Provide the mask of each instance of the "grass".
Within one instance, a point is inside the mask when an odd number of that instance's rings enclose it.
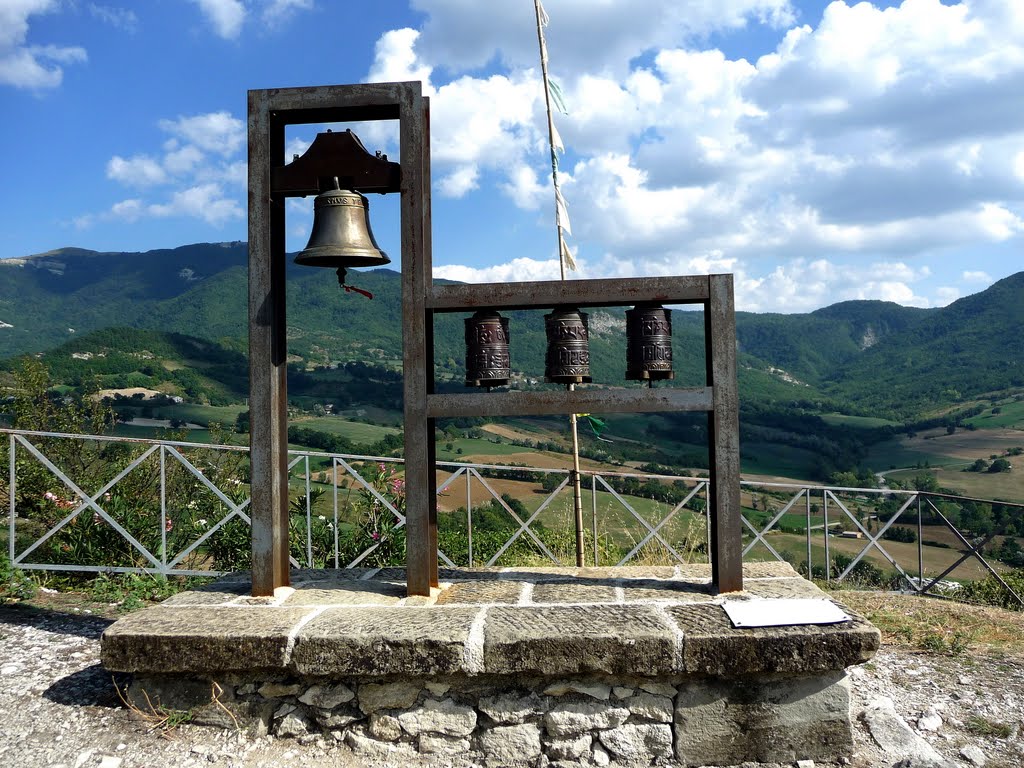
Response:
[[[355,444],[368,444],[377,442],[387,436],[397,434],[401,431],[394,427],[379,426],[360,422],[348,420],[335,416],[299,418],[290,420],[290,426],[311,429],[328,434],[344,437]]]
[[[821,417],[827,424],[835,426],[848,426],[856,428],[874,428],[888,426],[899,426],[898,422],[892,421],[885,418],[857,416],[834,413],[829,414],[822,414]]]
[[[882,631],[883,644],[923,651],[957,654],[969,652],[973,655],[1007,656],[1024,657],[1024,636],[1020,631],[1020,614],[993,607],[968,605],[949,601],[887,592],[838,590],[832,595],[851,609],[864,615]],[[979,723],[978,727],[989,727]]]
[[[518,454],[531,453],[535,449],[475,438],[461,438],[453,440],[440,439],[437,444],[436,459],[444,461],[469,461],[474,456],[511,456]],[[452,448],[448,449],[450,443]]]
[[[227,427],[232,427],[235,423],[238,415],[247,409],[242,405],[221,406],[215,406],[192,404],[176,404],[171,406],[165,406],[158,409],[160,417],[168,419],[176,418],[182,421],[199,424],[207,426],[211,423],[219,423]]]
[[[1011,501],[1024,501],[1024,457],[1010,457],[1011,463],[1015,463],[1016,468],[1008,472],[994,473],[961,471],[962,467],[918,469],[891,472],[886,476],[905,484],[921,473],[933,474],[940,487],[947,488],[966,496],[989,499],[1001,499]]]
[[[966,421],[980,429],[1009,428],[1024,428],[1024,400],[1019,401],[1010,401],[998,404],[994,407],[999,409],[1001,413],[993,414],[990,407],[982,413]]]
[[[792,478],[806,477],[808,467],[813,466],[816,456],[811,452],[803,449],[788,447],[780,450],[780,446],[744,441],[741,445],[741,471],[744,473]]]

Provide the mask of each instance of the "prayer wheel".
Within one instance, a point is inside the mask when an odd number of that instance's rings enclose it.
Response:
[[[481,310],[465,320],[466,366],[465,386],[486,387],[503,386],[509,384],[510,368],[509,335],[509,321],[496,311]]]
[[[671,333],[671,311],[659,305],[642,305],[626,311],[627,352],[627,366],[625,378],[629,380],[645,380],[649,382],[656,380],[673,379]]]
[[[589,346],[588,315],[575,308],[556,307],[551,314],[545,315],[545,325],[547,341],[547,350],[545,364],[545,380],[552,383],[575,384],[591,382]]]

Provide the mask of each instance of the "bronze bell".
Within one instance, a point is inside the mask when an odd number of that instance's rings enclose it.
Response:
[[[671,335],[671,311],[659,305],[642,305],[626,311],[627,353],[627,367],[625,378],[629,380],[647,380],[649,384],[654,380],[673,379]]]
[[[339,278],[343,283],[344,269],[350,267],[379,267],[390,263],[390,259],[378,246],[371,231],[368,212],[369,206],[367,198],[355,191],[341,189],[336,176],[333,180],[334,187],[318,194],[314,202],[314,220],[308,245],[295,257],[295,263],[301,265],[339,269]]]
[[[574,384],[591,383],[589,346],[588,315],[575,308],[556,307],[551,314],[545,315],[545,325],[547,340],[547,350],[545,362],[545,381],[553,383]]]
[[[482,310],[465,319],[466,366],[466,386],[484,387],[503,386],[509,384],[510,366],[509,341],[509,321],[496,311]]]

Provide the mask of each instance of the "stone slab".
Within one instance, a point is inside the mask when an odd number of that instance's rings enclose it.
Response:
[[[499,604],[517,604],[523,591],[524,586],[523,582],[500,580],[476,580],[478,581],[456,582],[443,589],[436,602],[439,605],[461,604],[466,605]]]
[[[466,647],[472,625],[482,608],[440,608],[435,606],[401,608],[330,608],[304,625],[296,636],[291,667],[300,674],[309,676],[406,674],[411,675],[454,674],[466,669]]]
[[[532,593],[532,601],[537,604],[562,603],[618,603],[618,594],[615,586],[604,583],[589,583],[585,581],[542,583],[535,586]]]
[[[319,580],[297,586],[296,591],[282,603],[287,606],[363,605],[396,605],[406,597],[406,585],[401,583],[366,580],[338,580],[330,582]]]
[[[199,606],[226,605],[239,597],[251,594],[251,583],[247,581],[225,581],[219,580],[211,584],[201,586],[188,591],[176,594],[164,601],[161,605],[166,606]]]
[[[751,579],[745,580],[743,594],[764,598],[797,598],[820,599],[828,595],[810,581],[797,577],[791,578]]]
[[[672,629],[654,608],[641,605],[567,605],[544,607],[494,607],[488,609],[484,640],[484,671],[495,674],[512,674],[528,672],[553,675],[592,672],[654,676],[673,673],[676,641]]]
[[[866,661],[872,657],[879,647],[881,633],[869,623],[855,614],[852,622],[830,625],[811,625],[740,629],[734,628],[723,609],[717,605],[668,606],[665,610],[683,633],[683,671],[692,674],[728,677],[734,677],[758,673],[804,673],[843,669],[848,666]]]
[[[626,603],[655,601],[681,603],[709,602],[716,598],[709,582],[705,583],[678,580],[664,581],[649,579],[633,579],[623,582],[623,598]]]
[[[194,672],[206,674],[219,674],[224,672],[281,669],[285,667],[289,634],[310,611],[302,608],[226,607],[174,607],[158,606],[122,618],[104,631],[101,643],[101,662],[110,671],[162,674]]]
[[[675,747],[677,760],[684,765],[732,764],[753,760],[767,762],[791,762],[798,759],[833,759],[838,755],[848,754],[852,746],[849,686],[844,673],[840,672],[810,677],[791,677],[773,676],[733,681],[718,679],[697,680],[680,686],[675,708]]]

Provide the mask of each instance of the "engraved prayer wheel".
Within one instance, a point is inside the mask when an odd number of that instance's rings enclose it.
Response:
[[[547,341],[547,350],[545,362],[545,380],[552,383],[575,384],[591,382],[589,346],[588,315],[575,308],[559,307],[544,317]]]
[[[627,365],[625,378],[629,380],[658,380],[673,379],[671,337],[672,333],[671,318],[671,311],[659,305],[642,305],[626,311],[627,351],[626,349]]]
[[[509,320],[495,311],[481,310],[465,320],[466,366],[465,386],[486,387],[503,386],[509,384],[510,368],[509,335]]]

